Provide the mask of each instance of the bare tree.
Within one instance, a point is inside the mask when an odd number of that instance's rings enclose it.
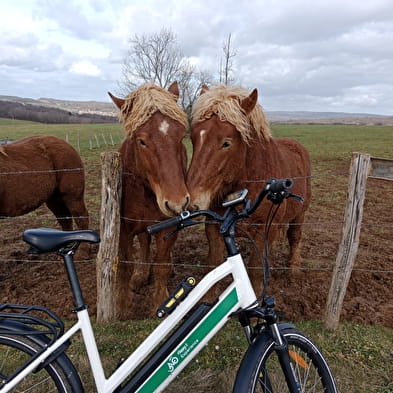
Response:
[[[220,60],[220,68],[219,70],[220,82],[226,85],[230,85],[235,81],[232,75],[233,71],[233,58],[237,55],[236,51],[232,48],[231,43],[231,33],[229,33],[227,41],[223,42],[222,48],[224,53],[224,58]]]
[[[183,69],[178,80],[179,84],[180,94],[180,102],[182,107],[190,119],[192,106],[199,95],[203,85],[208,85],[212,83],[212,76],[210,72],[204,71],[199,71],[195,69],[195,67],[189,64],[188,66]]]
[[[184,55],[173,32],[167,29],[163,28],[160,32],[149,35],[135,35],[130,41],[130,48],[124,60],[122,74],[122,78],[119,82],[119,86],[122,94],[127,94],[141,84],[150,82],[166,88],[175,80],[179,83],[181,105],[186,112],[190,115],[190,109],[198,94],[201,86],[210,82],[212,78],[207,71],[202,72],[197,70]]]
[[[129,92],[142,83],[152,82],[166,89],[177,77],[184,66],[185,61],[181,50],[177,43],[175,35],[169,30],[163,28],[159,33],[155,33],[151,35],[136,35],[130,39],[130,48],[124,60],[122,74],[123,78],[119,86],[124,90]]]

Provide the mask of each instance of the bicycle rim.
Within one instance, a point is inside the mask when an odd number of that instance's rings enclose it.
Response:
[[[0,335],[0,386],[7,377],[12,374],[21,367],[37,352],[38,348],[37,344],[24,336],[6,335]],[[31,373],[15,387],[11,391],[16,393],[27,392],[41,393],[60,392],[66,393],[72,392],[65,373],[57,362],[53,361],[44,368],[38,371]]]
[[[332,375],[322,355],[313,343],[306,337],[299,333],[288,333],[283,335],[287,341],[291,364],[293,370],[297,380],[300,393],[337,393]],[[283,392],[288,392],[288,388],[286,382],[277,354],[274,350],[274,343],[270,342],[266,348],[260,361],[253,387],[252,392],[274,393]]]

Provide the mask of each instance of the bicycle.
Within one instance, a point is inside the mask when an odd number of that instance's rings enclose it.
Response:
[[[209,210],[185,211],[180,215],[147,227],[150,234],[173,228],[173,232],[202,222],[193,220],[198,217],[205,217],[219,223],[228,254],[226,260],[203,277],[199,283],[191,276],[184,279],[158,309],[157,316],[163,319],[159,325],[117,369],[106,379],[73,260],[73,256],[80,243],[99,243],[98,233],[89,230],[66,232],[50,229],[30,229],[24,232],[23,238],[30,246],[30,252],[39,253],[57,252],[63,258],[73,296],[77,322],[65,332],[63,321],[49,310],[43,307],[5,304],[0,305],[0,348],[3,356],[0,360],[0,392],[5,393],[11,391],[33,391],[84,392],[82,382],[66,351],[70,344],[70,339],[76,332],[81,331],[98,393],[121,392],[151,392],[162,391],[181,371],[225,324],[229,318],[236,318],[244,329],[249,345],[236,376],[233,392],[243,392],[337,393],[335,382],[326,360],[313,342],[290,323],[277,323],[274,299],[266,296],[268,266],[266,253],[265,280],[262,295],[256,297],[235,239],[236,223],[243,219],[251,216],[265,197],[278,207],[285,198],[299,198],[290,193],[292,179],[271,179],[257,197],[253,204],[246,198],[248,190],[242,190],[229,196],[223,204],[227,211],[222,215]],[[233,279],[213,304],[199,301],[213,285],[230,275]],[[274,217],[274,210],[267,225],[269,229]]]

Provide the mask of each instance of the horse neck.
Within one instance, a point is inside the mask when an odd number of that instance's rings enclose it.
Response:
[[[248,180],[253,179],[263,180],[274,176],[278,176],[280,165],[282,166],[281,157],[277,146],[273,138],[270,138],[270,140],[254,139],[247,148],[245,171],[247,172],[245,176]]]
[[[127,182],[128,184],[132,184],[132,187],[139,188],[146,188],[149,190],[151,190],[150,186],[146,177],[138,174],[136,169],[137,167],[136,162],[135,143],[130,139],[126,139],[121,146],[119,150],[121,155],[121,159],[123,170],[124,177],[123,181]]]

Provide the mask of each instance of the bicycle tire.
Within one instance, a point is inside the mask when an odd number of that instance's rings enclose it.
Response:
[[[15,387],[11,391],[16,393],[30,391],[37,393],[59,392],[60,393],[79,393],[84,391],[78,375],[74,367],[68,357],[63,353],[50,362],[43,368],[37,372],[31,373]],[[1,385],[7,376],[13,373],[42,348],[45,344],[45,340],[37,337],[30,337],[26,335],[6,334],[1,333],[0,336],[0,392],[1,390]]]
[[[268,334],[261,334],[248,349],[239,368],[236,378],[233,391],[235,393],[255,393],[259,392],[268,393],[283,393],[289,391],[276,353],[274,349],[275,344],[272,337]],[[338,393],[333,376],[325,359],[317,347],[306,335],[294,328],[285,328],[280,330],[282,335],[287,342],[290,353],[291,363],[296,376],[299,382],[299,392],[304,393]]]

